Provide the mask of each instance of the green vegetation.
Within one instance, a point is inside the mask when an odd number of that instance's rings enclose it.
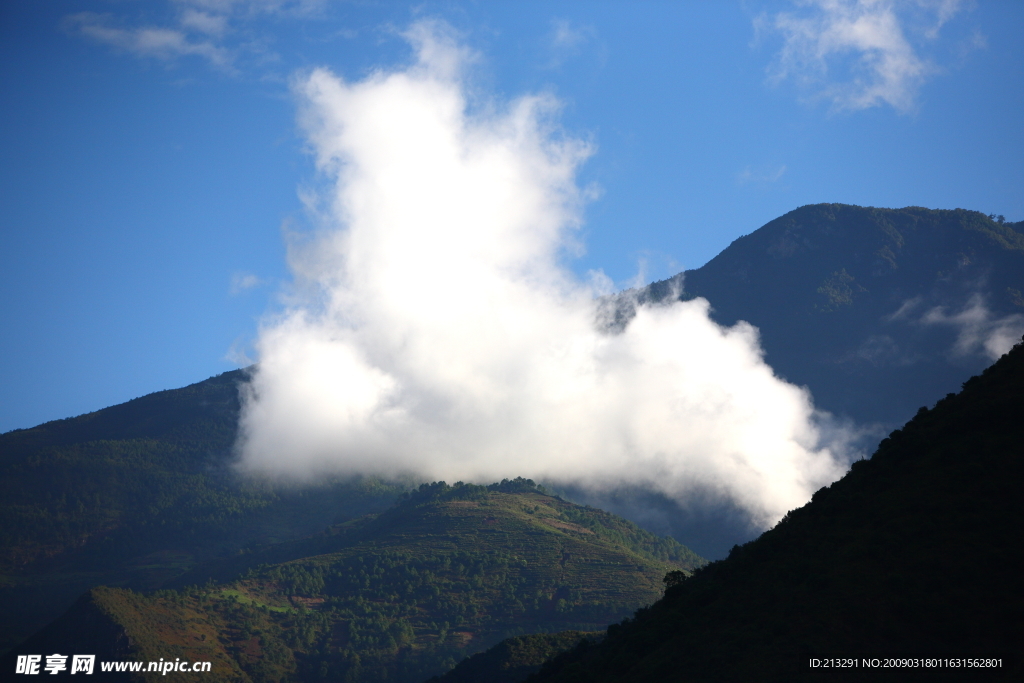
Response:
[[[818,294],[824,296],[825,302],[816,306],[816,310],[830,312],[838,310],[843,306],[849,306],[853,304],[855,294],[867,291],[855,283],[854,278],[846,272],[845,268],[832,274],[816,290]]]
[[[181,659],[214,661],[219,680],[260,681],[419,681],[452,668],[458,661],[509,636],[566,630],[595,631],[658,598],[662,576],[668,571],[690,571],[704,561],[672,540],[659,539],[624,520],[553,497],[529,480],[519,479],[490,486],[423,484],[383,514],[333,528],[313,538],[238,557],[230,568],[219,564],[216,571],[237,573],[233,580],[142,594],[123,589],[97,588],[91,592],[91,604],[110,618],[132,644],[130,656],[138,660]],[[47,640],[21,646],[74,649],[74,642]],[[295,556],[263,563],[270,552]]]
[[[429,683],[518,683],[539,670],[545,661],[561,652],[569,650],[583,642],[587,648],[604,636],[601,632],[565,631],[557,633],[545,633],[507,638],[488,650],[465,659],[445,675],[430,679]]]
[[[82,592],[102,583],[151,590],[210,558],[229,556],[241,550],[316,533],[332,523],[388,508],[405,487],[370,480],[340,480],[298,490],[238,476],[230,467],[239,408],[237,385],[246,376],[239,370],[178,390],[161,392],[89,414],[0,435],[0,650],[10,647],[64,612]]]
[[[948,396],[884,439],[871,460],[858,461],[843,479],[817,492],[809,504],[790,513],[775,527],[756,540],[735,548],[728,558],[697,570],[691,577],[668,574],[664,599],[609,628],[602,643],[584,643],[551,659],[531,681],[558,683],[644,682],[676,681],[684,671],[688,680],[820,681],[827,673],[807,666],[812,657],[1002,657],[1003,669],[986,671],[834,671],[829,675],[860,680],[1018,680],[1024,647],[1024,602],[1019,586],[1023,552],[1019,540],[1024,472],[1021,445],[1024,441],[1024,342],[983,373],[965,383],[961,394]]]

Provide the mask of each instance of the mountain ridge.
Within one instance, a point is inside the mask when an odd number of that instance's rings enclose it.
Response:
[[[890,429],[910,418],[919,406],[958,387],[960,383],[996,359],[979,347],[956,349],[960,333],[974,321],[980,334],[998,332],[999,320],[1014,329],[1006,333],[1004,353],[1024,331],[1024,223],[1000,223],[976,211],[915,208],[887,209],[836,204],[803,205],[736,240],[705,265],[649,286],[638,293],[638,301],[660,301],[676,292],[680,298],[706,297],[711,302],[713,319],[727,326],[743,319],[759,328],[767,362],[785,379],[811,388],[818,406],[864,425],[879,422]],[[892,375],[900,376],[900,391],[878,391]],[[955,319],[973,306],[978,320]]]

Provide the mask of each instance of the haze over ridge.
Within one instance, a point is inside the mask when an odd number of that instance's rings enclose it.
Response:
[[[297,81],[303,124],[320,169],[334,184],[321,199],[321,232],[289,252],[295,281],[286,312],[265,321],[258,340],[259,365],[244,401],[239,444],[243,467],[302,479],[325,471],[488,481],[524,475],[603,489],[625,484],[647,486],[681,500],[696,489],[735,501],[761,526],[768,526],[844,471],[838,455],[825,440],[808,392],[779,380],[763,361],[756,329],[744,323],[722,329],[708,318],[705,299],[642,308],[621,334],[601,329],[598,297],[610,290],[600,272],[582,284],[559,261],[571,249],[585,194],[575,184],[575,171],[593,149],[563,134],[554,120],[558,102],[547,96],[526,96],[509,103],[471,100],[466,73],[473,58],[442,24],[423,20],[405,33],[418,56],[409,68],[375,72],[360,82],[348,82],[321,68]]]

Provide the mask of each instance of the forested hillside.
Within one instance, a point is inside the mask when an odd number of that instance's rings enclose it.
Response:
[[[486,651],[474,655],[465,659],[444,675],[431,678],[427,683],[519,683],[535,672],[550,658],[575,647],[583,640],[596,640],[604,636],[603,632],[562,631],[557,633],[541,633],[507,638]]]
[[[674,574],[663,600],[610,628],[601,644],[579,647],[550,661],[532,682],[649,683],[679,680],[682,671],[690,681],[774,681],[819,680],[824,676],[853,680],[1019,680],[1024,649],[1024,597],[1019,587],[1024,552],[1019,541],[1022,512],[1024,416],[1024,344],[1020,344],[984,373],[966,382],[960,394],[951,394],[885,438],[871,459],[857,462],[844,478],[817,492],[809,504],[788,514],[776,527],[687,578]],[[1001,667],[965,672],[963,663],[945,671],[827,671],[809,668],[810,658],[855,657],[997,658]]]
[[[0,650],[8,648],[58,616],[90,587],[103,584],[152,590],[204,560],[232,553],[252,545],[269,544],[318,532],[329,524],[387,508],[405,488],[372,480],[329,481],[299,489],[239,477],[230,467],[239,409],[237,383],[244,380],[244,371],[235,371],[180,389],[161,392],[96,412],[0,435],[0,644]]]
[[[123,642],[121,657],[144,661],[177,658],[215,662],[216,680],[261,681],[418,681],[451,668],[457,661],[510,635],[568,629],[593,631],[659,597],[661,578],[667,571],[692,570],[704,561],[671,539],[659,538],[605,512],[570,504],[521,479],[488,486],[425,484],[382,515],[335,527],[313,538],[266,551],[279,555],[273,564],[259,553],[237,557],[232,567],[217,566],[225,581],[144,594],[109,588],[95,588],[87,600],[19,648],[18,652],[77,651],[88,630],[74,624],[102,613],[113,633],[100,647],[102,653],[114,653]]]

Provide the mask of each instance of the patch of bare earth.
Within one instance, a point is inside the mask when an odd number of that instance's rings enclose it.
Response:
[[[561,529],[586,534],[595,535],[593,531],[577,524],[562,521],[553,519],[544,519],[543,522],[548,525]]]

